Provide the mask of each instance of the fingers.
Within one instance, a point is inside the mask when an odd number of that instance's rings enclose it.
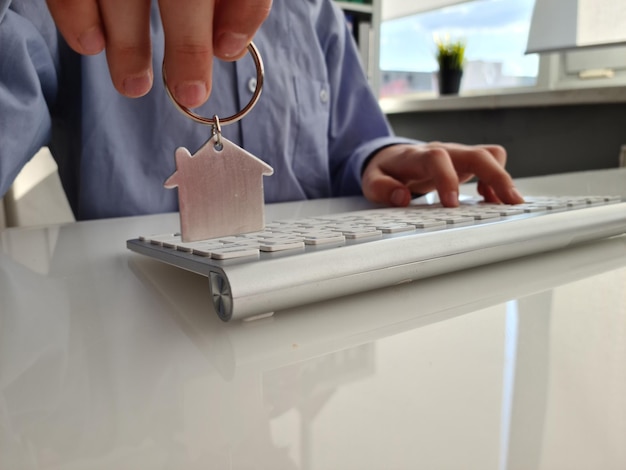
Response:
[[[213,38],[214,52],[217,57],[224,60],[235,60],[245,55],[247,46],[252,40],[255,33],[269,14],[272,4],[272,0],[216,0],[215,16]]]
[[[107,0],[100,3],[100,10],[106,34],[106,52],[111,78],[116,89],[124,95],[133,98],[143,96],[151,89],[153,80],[151,43],[150,34],[150,0]]]
[[[411,198],[411,193],[407,186],[393,177],[385,173],[378,165],[369,163],[367,172],[364,172],[362,184],[364,196],[372,202],[401,207],[407,206],[410,202]]]
[[[516,204],[524,202],[522,197],[516,189],[510,175],[505,171],[504,167],[506,160],[506,152],[502,147],[496,146],[478,146],[474,147],[469,147],[458,152],[460,154],[455,160],[455,166],[458,171],[470,174],[475,174],[479,180],[478,187],[479,193],[489,202],[500,202],[510,204]]]
[[[480,149],[484,149],[489,152],[490,155],[498,162],[500,166],[504,168],[506,164],[507,156],[506,151],[503,146],[495,145],[479,145],[475,147]]]
[[[180,104],[189,108],[196,108],[207,100],[210,92],[213,54],[213,38],[214,0],[185,0],[184,5],[178,0],[160,0],[159,4],[165,37],[165,66],[167,73],[168,85],[174,96]]]
[[[170,89],[180,104],[189,108],[196,108],[207,100],[210,92],[214,46],[217,57],[227,60],[235,60],[244,55],[247,47],[257,30],[269,14],[272,0],[159,0],[159,4],[165,37],[165,65]],[[111,77],[115,87],[121,93],[130,97],[144,96],[150,89],[153,82],[153,73],[151,63],[150,22],[150,0],[47,0],[50,11],[59,29],[70,46],[80,54],[97,54],[106,48]]]
[[[423,145],[398,145],[385,148],[378,152],[370,161],[363,173],[363,192],[368,199],[393,205],[408,205],[406,193],[425,193],[436,189],[444,206],[453,207],[458,205],[458,184],[467,181],[476,175],[479,179],[478,192],[489,202],[501,202],[512,204],[523,202],[523,198],[516,190],[510,176],[504,169],[506,158],[506,151],[501,146],[468,146],[457,144],[432,143]]]
[[[257,30],[269,13],[272,4],[271,0],[186,0],[183,9],[179,0],[160,0],[159,4],[165,35],[165,66],[170,89],[179,103],[189,108],[197,107],[207,101],[211,88],[212,65],[213,55],[226,60],[235,60],[246,54],[247,47]]]
[[[121,93],[130,97],[141,97],[150,90],[152,83],[151,53],[149,24],[150,0],[110,0],[100,3],[96,0],[48,0],[47,4],[57,26],[71,48],[79,53],[89,55],[97,54],[106,48],[111,77],[115,88]]]
[[[105,36],[98,5],[96,0],[47,0],[47,4],[51,14],[59,30],[70,47],[77,52],[81,54],[90,55],[97,54],[105,48]]]
[[[444,148],[437,147],[426,150],[423,155],[420,170],[421,174],[430,175],[441,202],[445,207],[455,207],[459,205],[458,199],[459,193],[459,176],[448,153]],[[417,183],[416,188],[421,189]],[[420,190],[419,192],[429,192]]]
[[[362,186],[365,197],[373,201],[396,206],[406,206],[410,201],[412,193],[425,193],[436,189],[443,204],[448,207],[454,207],[458,205],[458,190],[459,180],[454,167],[447,153],[441,148],[433,148],[423,145],[395,145],[380,150],[370,161],[363,173]]]

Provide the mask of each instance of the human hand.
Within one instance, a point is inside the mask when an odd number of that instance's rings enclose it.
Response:
[[[416,145],[399,144],[383,148],[369,161],[362,175],[362,186],[364,194],[371,201],[396,206],[407,206],[411,199],[411,193],[425,193],[436,190],[443,205],[447,207],[458,207],[459,184],[467,181],[476,176],[478,180],[478,191],[487,202],[514,204],[523,203],[523,198],[515,188],[511,176],[505,171],[506,151],[502,147],[495,145],[483,145],[471,146],[452,143],[431,142],[426,144]]]
[[[230,61],[236,60],[245,54],[247,46],[270,11],[272,0],[186,0],[182,2],[175,0],[158,0],[165,37],[165,66],[168,73],[168,84],[177,101],[184,106],[194,108],[205,102],[210,94],[213,56]],[[57,25],[70,47],[80,54],[95,55],[106,49],[107,59],[113,84],[120,93],[129,97],[140,97],[149,92],[153,82],[153,74],[151,58],[150,21],[151,0],[47,0],[48,7]]]

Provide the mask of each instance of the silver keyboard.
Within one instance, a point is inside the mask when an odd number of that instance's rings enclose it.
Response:
[[[577,242],[619,234],[626,231],[626,203],[614,196],[527,198],[527,202],[519,205],[488,204],[475,200],[464,201],[458,208],[445,208],[440,205],[414,205],[404,208],[381,208],[290,220],[278,220],[267,223],[263,231],[187,243],[176,233],[143,235],[126,243],[131,250],[209,277],[215,311],[224,320],[251,317],[306,303],[391,285],[451,271],[562,247]]]

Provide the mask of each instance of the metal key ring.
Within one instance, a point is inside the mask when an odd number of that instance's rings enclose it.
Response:
[[[249,113],[256,104],[260,96],[264,80],[264,66],[259,51],[252,41],[248,46],[248,50],[255,64],[257,72],[256,87],[252,97],[246,106],[237,113],[231,116],[224,118],[220,117],[218,122],[223,125],[230,124],[239,120]],[[172,94],[168,86],[164,61],[162,67],[162,76],[165,89],[170,99],[183,114],[195,121],[202,124],[213,126],[216,124],[216,119],[200,116],[179,103]]]

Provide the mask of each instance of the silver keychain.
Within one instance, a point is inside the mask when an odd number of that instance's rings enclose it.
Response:
[[[177,108],[185,115],[198,123],[211,126],[211,138],[193,155],[183,146],[175,151],[176,170],[164,183],[165,188],[178,188],[181,234],[183,242],[189,242],[250,232],[264,230],[264,206],[263,177],[273,174],[272,167],[222,136],[221,126],[236,122],[246,116],[255,105],[260,97],[264,78],[263,62],[255,45],[251,42],[247,48],[257,68],[257,85],[250,102],[236,114],[225,118],[220,118],[216,115],[211,118],[201,117],[176,101],[168,88],[165,65],[162,69],[163,81],[168,95]]]

